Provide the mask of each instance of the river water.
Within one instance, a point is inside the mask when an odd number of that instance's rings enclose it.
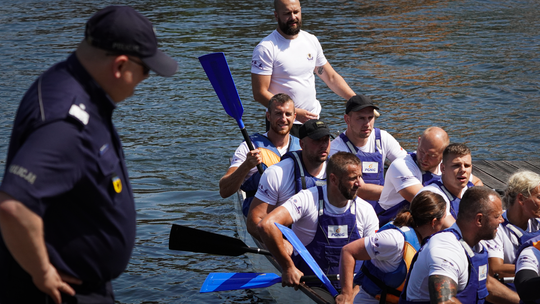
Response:
[[[168,236],[172,222],[238,237],[234,198],[221,199],[218,192],[218,180],[226,172],[228,159],[242,139],[236,122],[224,112],[196,57],[213,52],[225,52],[245,110],[243,119],[249,132],[264,131],[264,109],[252,99],[250,79],[251,52],[258,42],[275,28],[272,1],[209,0],[202,2],[186,0],[173,1],[156,0],[152,1],[123,1],[149,17],[155,25],[161,48],[179,61],[179,72],[172,78],[151,77],[141,84],[134,96],[121,103],[113,117],[122,139],[135,196],[138,215],[137,241],[129,268],[113,283],[118,303],[275,303],[266,290],[224,292],[200,295],[198,291],[208,272],[255,272],[250,256],[225,257],[168,250]],[[318,37],[329,61],[357,93],[369,95],[381,108],[377,126],[392,133],[405,149],[413,150],[420,131],[431,125],[443,126],[454,142],[464,142],[471,147],[475,159],[506,160],[537,159],[540,91],[540,6],[533,0],[438,1],[434,0],[401,1],[396,0],[356,1],[303,0],[303,28]],[[113,3],[108,1],[85,1],[3,0],[0,10],[0,177],[3,173],[13,118],[22,95],[40,73],[72,52],[83,36],[85,22],[97,9]],[[318,96],[323,106],[322,119],[328,122],[335,133],[344,130],[344,101],[317,79]]]

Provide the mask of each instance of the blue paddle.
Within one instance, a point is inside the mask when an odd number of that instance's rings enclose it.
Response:
[[[213,53],[201,56],[199,60],[205,71],[227,114],[235,119],[250,150],[255,150],[242,120],[243,107],[228,65],[224,53],[220,52],[218,53]],[[260,174],[264,173],[260,163],[257,167]]]
[[[309,252],[291,229],[278,223],[274,223],[276,225],[298,253],[299,253],[315,274],[325,285],[332,296],[335,297],[339,294],[338,293],[320,267],[313,258]]]
[[[201,288],[200,293],[204,293],[221,291],[232,290],[245,289],[262,288],[271,286],[282,281],[282,279],[279,275],[272,273],[210,273],[207,277]],[[317,276],[303,276],[300,280],[303,282],[321,282]],[[339,280],[339,275],[329,275],[334,280]]]

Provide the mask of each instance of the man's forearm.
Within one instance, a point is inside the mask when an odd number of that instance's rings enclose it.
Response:
[[[43,221],[39,216],[30,210],[20,202],[13,199],[5,193],[0,193],[0,229],[5,243],[10,252],[23,269],[29,273],[32,277],[41,276],[47,271],[50,265],[44,239],[43,228]]]
[[[379,185],[365,183],[365,184],[361,185],[363,186],[357,190],[357,196],[365,200],[373,200],[375,201],[380,199],[381,191],[382,193],[383,186]]]
[[[488,275],[487,277],[486,286],[488,290],[489,294],[486,300],[494,304],[518,304],[520,300],[518,294],[500,282],[496,279]]]
[[[239,190],[245,178],[250,171],[251,170],[245,162],[238,167],[234,168],[230,168],[227,174],[222,177],[219,182],[220,194],[221,198],[226,198],[232,195]]]

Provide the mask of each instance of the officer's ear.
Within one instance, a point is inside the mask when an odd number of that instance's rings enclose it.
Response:
[[[114,58],[112,65],[112,70],[114,77],[114,78],[119,79],[122,77],[122,73],[124,72],[127,67],[127,63],[130,59],[125,55],[119,55]]]

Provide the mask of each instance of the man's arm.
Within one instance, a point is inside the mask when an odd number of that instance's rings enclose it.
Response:
[[[226,198],[234,194],[240,188],[246,177],[249,174],[250,170],[262,162],[262,157],[260,154],[258,149],[254,149],[256,150],[249,151],[246,156],[246,160],[238,167],[230,167],[224,176],[220,179],[219,184],[220,190],[220,194],[222,198]]]
[[[271,212],[275,209],[275,205],[271,205],[267,203],[262,201],[255,196],[250,206],[249,212],[247,217],[246,224],[248,232],[255,238],[260,241],[262,240],[259,234],[259,231],[257,227],[261,220],[267,216]]]
[[[485,300],[489,302],[495,304],[516,304],[520,303],[520,299],[517,293],[506,286],[500,282],[496,279],[488,275],[487,277],[486,286],[488,290],[489,294]]]
[[[430,275],[428,282],[430,299],[430,303],[434,304],[437,303],[453,303],[451,304],[462,303],[456,298],[457,292],[457,283],[449,277],[441,275]]]
[[[260,237],[267,248],[272,254],[282,268],[282,286],[296,286],[300,284],[300,279],[304,274],[296,268],[285,243],[281,232],[274,223],[278,223],[287,226],[292,224],[293,220],[286,207],[280,206],[267,215],[257,226]]]
[[[354,270],[357,260],[370,260],[371,258],[367,252],[365,246],[365,239],[362,238],[346,245],[342,248],[340,260],[340,282],[342,287],[341,294],[336,299],[336,303],[353,303],[354,297],[354,289],[353,285],[354,275]]]
[[[373,200],[375,201],[380,199],[381,191],[382,193],[383,186],[379,185],[371,184],[367,183],[363,183],[361,187],[357,190],[357,196],[365,200]]]
[[[423,188],[422,184],[416,184],[402,189],[397,192],[403,197],[403,198],[409,202],[412,202],[413,199],[419,191]]]
[[[5,193],[0,192],[0,229],[5,243],[10,252],[22,268],[31,275],[34,283],[38,289],[52,297],[56,304],[61,302],[61,292],[74,295],[75,291],[67,284],[64,281],[75,284],[81,284],[80,280],[66,276],[61,277],[54,266],[50,263],[44,239],[43,222],[40,217],[21,203]]]
[[[501,277],[513,277],[515,273],[515,265],[513,264],[505,264],[503,258],[491,257],[489,259],[488,257],[489,269],[489,274],[493,276],[494,274],[498,274]]]
[[[515,276],[515,280],[514,282],[519,296],[524,302],[529,301],[534,301],[540,299],[540,288],[537,287],[540,286],[540,278],[537,273],[538,272],[528,269],[522,269],[517,272]]]
[[[357,94],[351,89],[342,76],[337,73],[330,64],[328,61],[327,63],[320,67],[315,67],[315,72],[326,84],[331,90],[341,97],[347,100],[353,96]]]
[[[269,100],[274,96],[269,90],[271,82],[271,75],[264,75],[256,74],[252,73],[251,75],[253,95],[254,99],[268,109]]]

